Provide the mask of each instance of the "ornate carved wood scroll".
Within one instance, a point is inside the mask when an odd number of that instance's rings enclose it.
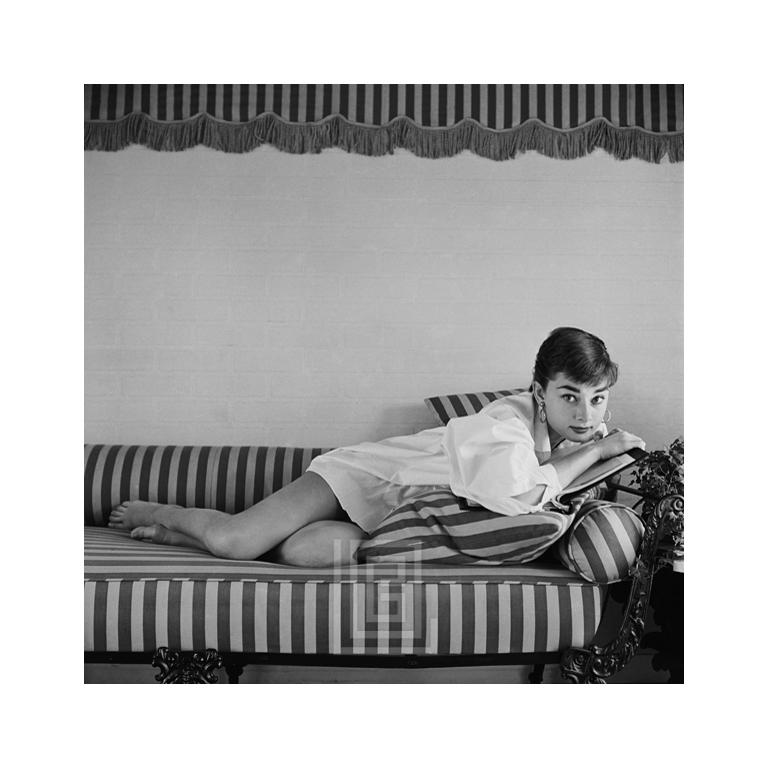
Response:
[[[222,660],[217,650],[209,649],[203,652],[182,652],[163,647],[159,647],[152,661],[152,666],[161,669],[155,677],[158,682],[170,684],[209,683],[216,683],[218,678],[214,671],[222,666]]]
[[[681,495],[672,494],[664,497],[654,504],[645,520],[645,532],[638,557],[632,571],[633,577],[629,599],[620,629],[616,637],[604,646],[593,645],[586,649],[576,648],[567,650],[562,656],[561,669],[564,678],[577,683],[605,683],[607,678],[624,668],[638,650],[643,633],[654,573],[661,565],[658,555],[659,544],[665,536],[681,534],[683,524],[684,499]]]

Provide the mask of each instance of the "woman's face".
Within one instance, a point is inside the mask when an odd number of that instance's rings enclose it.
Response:
[[[607,406],[609,391],[608,383],[602,383],[596,386],[581,384],[573,381],[563,374],[559,373],[549,383],[544,391],[538,383],[534,383],[534,391],[538,401],[544,403],[549,428],[562,437],[573,442],[587,442],[592,438],[597,428],[602,424]]]

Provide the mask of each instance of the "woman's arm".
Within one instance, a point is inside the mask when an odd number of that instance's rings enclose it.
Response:
[[[459,496],[469,498],[496,512],[511,515],[529,513],[531,507],[554,495],[598,460],[623,453],[634,445],[643,445],[641,440],[618,430],[598,442],[591,442],[562,456],[556,454],[546,463],[540,465],[535,454],[533,437],[522,419],[516,417],[500,420],[483,413],[451,419],[446,427],[442,443],[449,463],[449,482],[452,492]]]
[[[454,494],[470,499],[495,512],[508,515],[527,514],[532,508],[517,498],[540,486],[537,496],[553,495],[562,489],[555,468],[540,465],[535,453],[534,441],[530,431],[522,419],[517,417],[500,420],[483,413],[473,415],[451,419],[446,426],[442,444],[448,460],[449,484]]]
[[[603,439],[591,442],[563,456],[553,455],[545,464],[554,467],[563,488],[567,487],[571,482],[597,462],[617,456],[635,447],[644,448],[645,444],[642,439],[624,430],[615,429]],[[547,486],[539,485],[530,491],[517,497],[521,502],[534,505],[539,503]]]

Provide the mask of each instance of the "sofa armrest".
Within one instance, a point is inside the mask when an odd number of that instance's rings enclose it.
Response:
[[[664,552],[660,548],[661,541],[670,534],[681,531],[684,506],[683,495],[669,494],[654,502],[648,501],[648,514],[644,516],[645,530],[636,561],[631,572],[632,579],[629,598],[621,624],[615,636],[604,645],[593,645],[586,649],[578,648],[568,649],[563,655],[561,662],[562,673],[565,678],[578,683],[605,683],[607,678],[624,668],[635,654],[642,638],[654,574],[664,563]]]

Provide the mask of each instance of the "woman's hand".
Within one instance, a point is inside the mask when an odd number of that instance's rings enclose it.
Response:
[[[604,460],[623,454],[633,448],[645,449],[645,442],[639,437],[621,429],[614,429],[596,443],[599,449],[601,459]]]

